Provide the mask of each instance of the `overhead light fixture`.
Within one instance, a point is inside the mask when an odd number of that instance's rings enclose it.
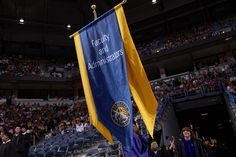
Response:
[[[225,38],[226,41],[232,39],[232,37],[227,37],[229,38]]]
[[[71,29],[71,25],[69,23],[67,26],[67,30],[70,30]]]
[[[201,116],[208,116],[208,113],[202,113]]]
[[[156,4],[157,2],[157,0],[152,0],[152,4]]]
[[[218,123],[217,126],[219,127],[224,125],[222,123]]]
[[[22,18],[19,19],[19,24],[24,24],[24,19]]]

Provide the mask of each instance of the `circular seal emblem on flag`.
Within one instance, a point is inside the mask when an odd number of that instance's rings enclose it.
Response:
[[[121,101],[117,101],[116,103],[112,105],[111,112],[111,118],[113,122],[117,125],[121,127],[125,127],[125,126],[129,125],[130,121],[130,114],[128,106],[125,102]]]

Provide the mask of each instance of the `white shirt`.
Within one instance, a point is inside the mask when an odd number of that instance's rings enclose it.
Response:
[[[84,126],[82,123],[80,124],[76,124],[76,132],[83,132],[85,127]]]
[[[22,132],[22,135],[26,135],[27,134],[26,130],[23,134]]]
[[[10,139],[7,141],[2,143],[5,144],[6,144],[11,141]]]

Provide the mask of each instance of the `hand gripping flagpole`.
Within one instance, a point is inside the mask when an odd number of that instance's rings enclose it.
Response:
[[[96,6],[94,3],[92,6],[91,4],[91,7],[93,11],[94,16],[94,20],[96,20],[97,19]],[[69,36],[69,38],[73,38],[76,34],[78,32],[73,33],[73,34]],[[122,5],[126,3],[127,1],[128,0],[123,0],[121,3]]]

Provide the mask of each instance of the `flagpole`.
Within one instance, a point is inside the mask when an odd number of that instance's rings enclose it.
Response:
[[[97,19],[96,6],[94,3],[92,6],[91,4],[91,9],[93,10],[94,18],[95,21]]]
[[[96,6],[94,3],[92,6],[91,4],[91,9],[93,10],[94,20],[96,20],[97,19]],[[74,37],[77,32],[74,33],[68,37],[70,38]]]
[[[128,0],[123,0],[121,3],[122,5],[126,3],[127,1]]]
[[[91,4],[91,7],[93,11],[94,16],[94,20],[96,20],[97,19],[96,6],[94,3],[92,6]],[[72,38],[78,33],[77,32],[73,33],[73,34],[68,37],[71,38]],[[127,1],[128,0],[123,0],[121,3],[122,5],[126,3]]]

